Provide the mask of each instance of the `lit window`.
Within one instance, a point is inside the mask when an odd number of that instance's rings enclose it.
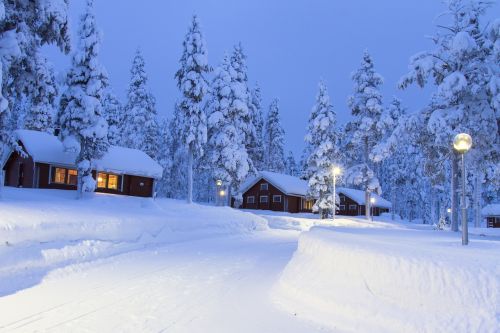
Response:
[[[357,206],[355,205],[349,205],[349,210],[356,210],[357,208]]]
[[[72,185],[77,185],[78,179],[78,174],[77,170],[71,169],[69,169],[68,172],[67,184]]]
[[[269,190],[268,189],[268,185],[267,183],[264,183],[260,184],[260,190],[265,191]]]
[[[116,175],[109,174],[108,177],[108,184],[107,188],[110,189],[117,190],[118,188],[118,176]]]
[[[66,175],[66,169],[62,168],[55,168],[54,171],[54,182],[57,183],[63,184],[65,183]]]
[[[260,203],[268,203],[268,196],[260,196]]]
[[[247,199],[247,203],[250,204],[254,204],[255,202],[255,197],[253,196],[248,196]]]
[[[273,195],[273,202],[278,202],[279,204],[282,200],[282,196],[280,195]]]
[[[107,178],[107,174],[103,173],[98,173],[97,178],[97,187],[100,188],[106,188]]]

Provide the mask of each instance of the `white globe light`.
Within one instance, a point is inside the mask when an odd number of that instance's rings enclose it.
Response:
[[[461,154],[463,154],[469,151],[472,146],[472,139],[470,135],[466,133],[461,133],[456,135],[453,142],[454,148],[455,150]]]
[[[336,166],[335,165],[332,169],[332,171],[333,175],[337,176],[338,175],[342,172],[341,171],[340,167]]]

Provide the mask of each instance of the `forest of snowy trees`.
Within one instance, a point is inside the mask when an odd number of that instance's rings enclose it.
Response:
[[[372,192],[382,195],[393,202],[393,211],[404,219],[435,223],[446,215],[448,207],[458,212],[459,179],[458,156],[453,150],[452,139],[459,132],[469,133],[474,141],[474,148],[466,157],[469,167],[466,174],[472,221],[479,223],[481,206],[500,200],[500,19],[490,22],[482,22],[489,5],[481,1],[451,0],[447,2],[447,24],[437,24],[432,39],[434,47],[411,57],[408,71],[399,82],[385,82],[376,69],[376,62],[367,50],[360,57],[360,66],[352,72],[353,90],[346,100],[353,119],[345,124],[338,124],[335,108],[345,101],[331,101],[326,83],[320,80],[316,100],[311,100],[312,108],[306,130],[304,149],[299,162],[285,147],[285,132],[282,125],[279,99],[272,97],[269,105],[263,105],[262,90],[248,74],[247,56],[241,43],[232,47],[216,63],[209,59],[200,18],[193,16],[179,51],[178,70],[172,78],[178,85],[177,100],[167,120],[159,116],[155,99],[149,87],[147,62],[139,48],[131,58],[130,81],[125,100],[119,100],[112,87],[106,70],[99,62],[100,34],[91,0],[87,0],[87,6],[79,21],[77,39],[69,41],[68,0],[24,1],[0,1],[0,55],[2,63],[0,105],[0,157],[4,155],[2,150],[12,147],[22,152],[12,136],[14,130],[23,128],[55,133],[56,128],[67,149],[78,152],[78,188],[80,194],[94,191],[96,185],[91,173],[93,160],[102,156],[111,144],[142,150],[164,167],[163,178],[157,182],[157,196],[207,202],[214,201],[217,180],[221,180],[229,198],[237,197],[241,184],[262,169],[301,177],[309,182],[309,195],[317,200],[314,208],[327,217],[334,201],[332,194],[332,166],[341,166],[340,184],[365,191],[367,200]],[[380,89],[385,83],[404,89],[411,85],[430,86],[435,90],[426,107],[412,111],[398,97],[384,98]],[[60,76],[40,51],[42,46],[52,44],[71,57],[71,67]],[[450,217],[456,226],[457,214]]]

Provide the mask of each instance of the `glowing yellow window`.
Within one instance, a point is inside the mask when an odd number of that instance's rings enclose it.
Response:
[[[118,176],[116,175],[109,174],[108,177],[108,189],[117,190],[118,188]]]
[[[77,185],[77,181],[78,175],[77,170],[71,169],[68,170],[68,175],[67,184],[72,185]]]
[[[106,188],[107,178],[108,175],[104,173],[98,173],[97,180],[97,187],[100,188]]]
[[[63,184],[65,183],[66,173],[66,169],[62,168],[55,168],[54,175],[54,182]]]

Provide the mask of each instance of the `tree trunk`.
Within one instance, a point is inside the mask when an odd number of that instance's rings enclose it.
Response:
[[[188,163],[187,178],[188,183],[187,196],[187,203],[190,204],[192,203],[193,191],[193,153],[191,149],[189,147],[188,152]]]
[[[430,216],[431,220],[430,223],[431,225],[436,224],[438,224],[437,211],[437,207],[436,190],[435,188],[431,188],[431,212]]]
[[[480,172],[476,172],[475,178],[474,195],[474,224],[475,228],[479,228],[481,225],[481,207],[482,187],[481,176]]]
[[[451,230],[458,233],[458,161],[456,153],[452,153],[451,164]]]
[[[4,186],[5,178],[4,172],[2,168],[0,168],[0,200],[3,196],[3,190]]]

